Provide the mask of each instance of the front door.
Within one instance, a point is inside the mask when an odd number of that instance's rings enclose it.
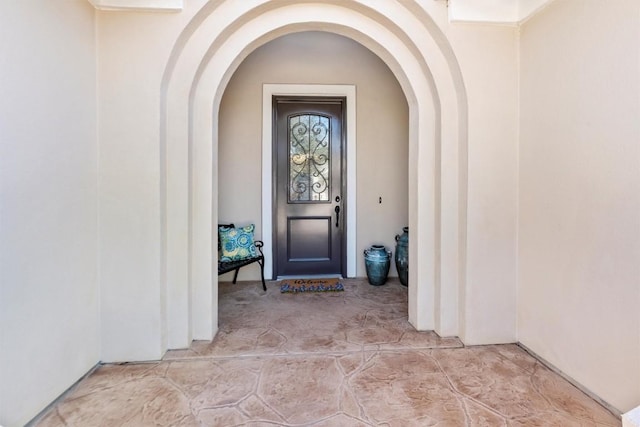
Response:
[[[323,275],[343,274],[343,236],[345,213],[343,186],[343,116],[345,98],[308,98],[274,97],[274,126],[275,184],[274,271],[276,276]]]

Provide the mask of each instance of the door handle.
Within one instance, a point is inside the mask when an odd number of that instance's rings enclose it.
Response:
[[[334,210],[336,214],[336,227],[339,227],[339,222],[340,210],[340,206],[336,206]]]

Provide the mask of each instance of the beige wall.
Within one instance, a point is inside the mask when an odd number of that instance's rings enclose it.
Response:
[[[53,1],[3,1],[0,10],[0,236],[0,426],[20,426],[27,422],[99,361],[97,234],[96,69],[95,65],[94,10],[86,0]]]
[[[285,36],[268,43],[255,51],[241,64],[227,87],[220,109],[219,158],[219,218],[221,222],[233,222],[237,224],[253,223],[257,224],[257,236],[261,236],[262,84],[267,83],[331,84],[352,84],[356,86],[357,108],[357,208],[357,276],[366,277],[362,252],[372,244],[380,243],[395,251],[395,235],[401,233],[408,220],[407,178],[408,170],[408,106],[402,90],[393,75],[382,61],[368,50],[352,40],[331,33],[305,32]],[[239,280],[259,278],[258,268],[246,268],[240,271]],[[389,275],[397,276],[394,265]],[[383,204],[377,203],[380,196]]]
[[[512,27],[482,25],[452,24],[448,32],[463,74],[468,97],[469,124],[468,159],[468,188],[466,285],[460,298],[461,308],[460,336],[467,345],[512,342],[516,340],[517,217],[518,135],[518,60],[517,29]]]
[[[166,352],[168,337],[165,322],[167,290],[162,284],[164,271],[162,261],[162,191],[161,176],[166,173],[163,151],[160,144],[160,91],[163,72],[176,37],[192,15],[185,13],[97,12],[98,137],[99,141],[99,180],[100,238],[98,252],[100,267],[101,305],[101,360],[105,362],[158,359]],[[192,5],[196,11],[198,5],[193,1]]]
[[[617,408],[624,411],[640,404],[640,62],[640,3],[636,0],[562,0],[554,3],[522,28],[521,45],[521,99],[520,190],[518,320],[519,341]]]

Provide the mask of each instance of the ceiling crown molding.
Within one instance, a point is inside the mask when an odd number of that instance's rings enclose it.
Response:
[[[129,11],[133,10],[142,11],[153,11],[172,12],[181,11],[184,6],[184,0],[88,0],[97,10],[125,10]]]

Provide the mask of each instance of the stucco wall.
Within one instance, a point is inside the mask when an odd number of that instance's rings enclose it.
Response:
[[[98,249],[101,293],[101,360],[107,362],[159,359],[167,349],[166,299],[171,298],[162,284],[164,274],[162,230],[163,225],[161,176],[166,173],[166,159],[160,145],[160,91],[162,76],[172,47],[181,30],[201,5],[190,1],[193,9],[184,13],[98,12],[96,22],[97,44],[99,169],[100,240]]]
[[[455,50],[467,88],[469,108],[467,248],[466,281],[460,301],[460,336],[467,345],[512,342],[516,341],[516,291],[517,263],[515,252],[517,240],[518,112],[518,62],[517,29],[512,27],[480,25],[452,24],[448,31],[448,36]]]
[[[260,47],[249,56],[237,70],[227,88],[220,109],[219,158],[218,178],[220,183],[218,198],[218,215],[221,222],[257,223],[257,235],[261,237],[261,225],[262,87],[263,83],[352,84],[356,86],[357,108],[357,123],[346,126],[357,126],[357,256],[372,244],[381,243],[394,251],[395,243],[394,236],[401,233],[408,220],[407,178],[408,162],[408,107],[403,93],[394,76],[380,59],[358,43],[338,35],[320,32],[305,32],[285,36]],[[259,278],[259,268],[246,268],[240,271],[239,280]],[[363,256],[358,256],[357,276],[366,277]],[[394,265],[389,275],[397,276]],[[377,203],[381,196],[383,204]]]
[[[519,341],[617,408],[624,411],[640,404],[640,57],[640,4],[635,0],[602,1],[565,0],[554,3],[522,27],[521,50],[521,127],[520,162],[518,329]]]
[[[0,11],[0,181],[0,424],[8,427],[23,425],[96,364],[99,360],[99,342],[97,258],[97,187],[96,80],[94,24],[94,9],[84,0],[70,0],[61,2],[19,1],[1,2]]]

